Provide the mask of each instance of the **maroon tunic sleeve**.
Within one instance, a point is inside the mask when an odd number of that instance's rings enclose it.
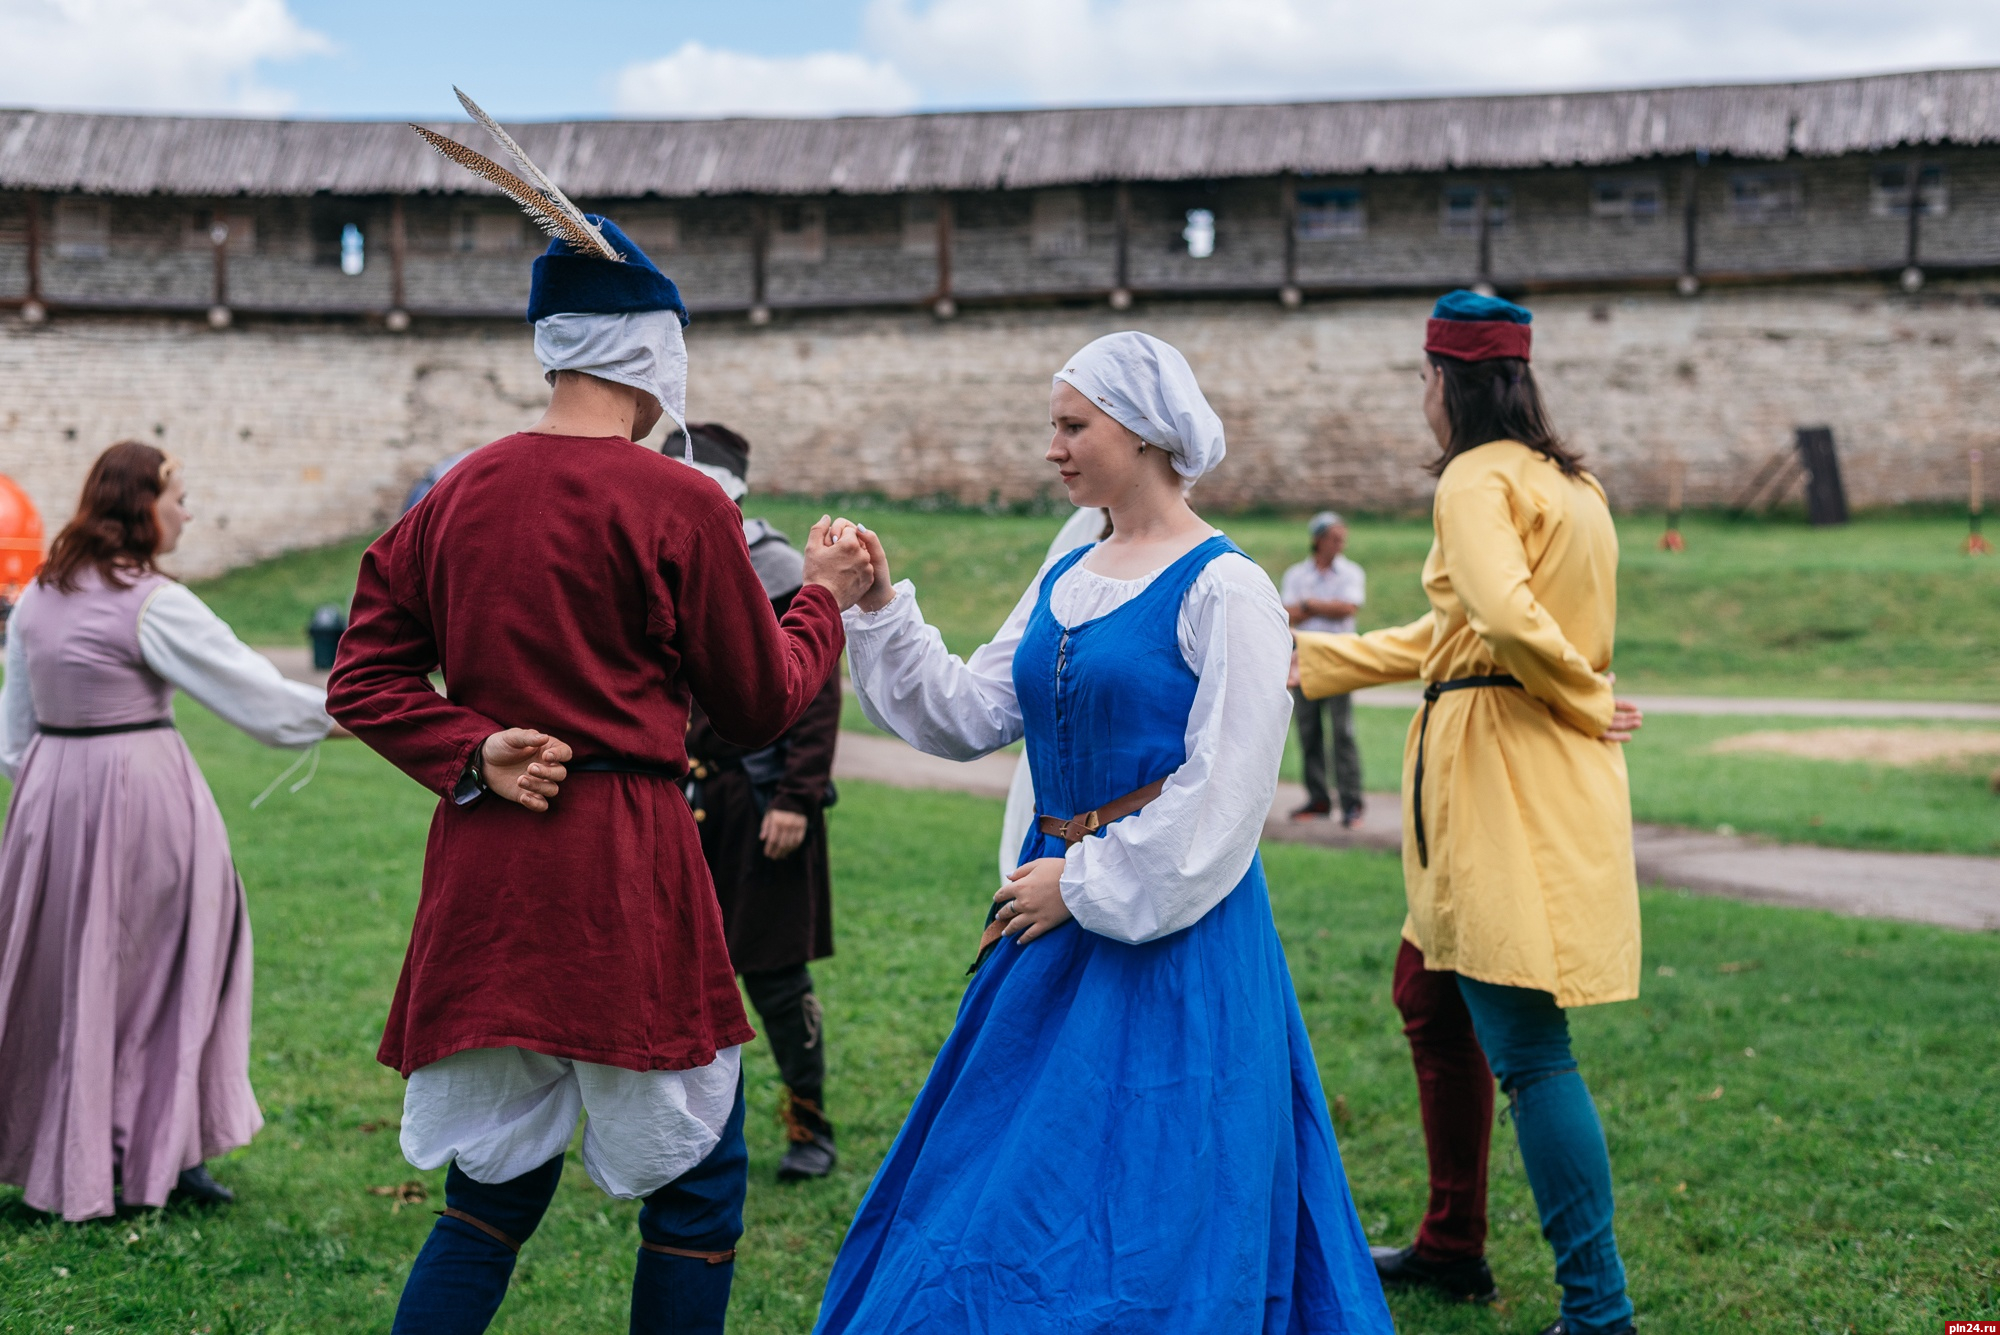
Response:
[[[814,584],[799,590],[782,619],[776,616],[752,567],[739,516],[733,505],[712,510],[693,530],[679,556],[663,572],[672,581],[670,606],[656,608],[654,629],[679,653],[683,678],[719,736],[751,749],[768,745],[785,732],[811,704],[834,669],[844,644],[844,628],[834,595]]]
[[[771,807],[811,816],[820,810],[830,785],[841,719],[842,692],[838,671],[830,673],[823,687],[789,733],[785,771],[772,798]]]
[[[367,549],[362,561],[348,629],[343,635],[328,685],[327,711],[341,724],[423,786],[448,798],[478,746],[503,725],[438,693],[429,678],[440,666],[440,655],[416,562],[414,524],[399,522]]]

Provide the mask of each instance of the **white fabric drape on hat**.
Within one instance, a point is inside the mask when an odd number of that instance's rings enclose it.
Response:
[[[535,323],[535,353],[551,384],[557,371],[576,371],[637,388],[652,395],[677,429],[686,429],[687,352],[678,313],[670,310],[607,314],[562,313],[547,316]]]
[[[1097,339],[1072,356],[1054,378],[1067,383],[1141,439],[1168,452],[1178,473],[1192,482],[1220,465],[1226,452],[1222,422],[1206,400],[1185,357],[1169,343],[1137,331],[1123,331]]]

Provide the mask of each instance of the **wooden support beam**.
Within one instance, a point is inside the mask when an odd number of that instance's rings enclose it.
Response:
[[[953,285],[953,264],[955,239],[953,198],[949,195],[939,195],[935,210],[936,224],[936,286],[932,307],[934,315],[941,319],[953,318],[957,310]]]
[[[1684,296],[1693,296],[1701,289],[1698,265],[1699,207],[1699,189],[1700,177],[1698,167],[1689,167],[1682,174],[1683,209],[1683,260],[1676,288]]]
[[[1302,294],[1297,277],[1297,210],[1298,194],[1296,177],[1289,172],[1280,177],[1280,215],[1284,232],[1282,284],[1279,295],[1281,304],[1288,308],[1295,308],[1302,304]]]
[[[1477,222],[1477,289],[1490,294],[1493,288],[1492,279],[1490,211],[1491,192],[1487,184],[1483,181],[1478,188],[1476,198]]]
[[[747,317],[753,325],[764,325],[770,321],[770,311],[767,300],[767,266],[770,225],[770,206],[762,202],[756,202],[751,205],[752,217],[751,245],[751,303]]]
[[[30,192],[25,197],[26,216],[25,223],[25,258],[27,291],[21,310],[23,320],[32,324],[39,323],[46,319],[47,309],[42,299],[41,270],[41,220],[43,209],[43,196],[37,192]]]
[[[1129,183],[1120,182],[1115,185],[1114,203],[1115,249],[1114,284],[1109,300],[1113,309],[1124,310],[1130,307],[1132,300],[1129,277],[1130,224],[1131,204]]]
[[[1921,179],[1923,165],[1920,158],[1913,158],[1908,168],[1906,262],[1900,278],[1901,286],[1907,291],[1914,292],[1923,285],[1924,277],[1920,264],[1920,223],[1922,208]]]
[[[401,332],[408,328],[410,320],[407,307],[406,276],[407,232],[404,197],[392,196],[390,229],[391,291],[391,309],[387,314],[385,323],[392,332]]]
[[[227,245],[230,233],[228,222],[221,212],[211,212],[209,239],[211,243],[213,272],[211,302],[207,318],[211,327],[218,329],[227,328],[233,321],[228,302],[227,273]]]

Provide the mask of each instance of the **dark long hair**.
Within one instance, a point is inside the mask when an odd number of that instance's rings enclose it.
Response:
[[[1426,467],[1434,475],[1440,475],[1454,458],[1480,445],[1499,440],[1513,440],[1528,446],[1553,462],[1567,476],[1576,476],[1584,470],[1581,456],[1567,447],[1549,422],[1528,362],[1514,357],[1470,361],[1429,353],[1430,366],[1443,378],[1444,407],[1450,426],[1449,439],[1438,458]]]
[[[77,513],[56,536],[37,582],[65,592],[75,592],[79,572],[86,566],[94,567],[109,585],[129,588],[131,577],[153,571],[160,538],[156,507],[174,472],[174,462],[165,452],[143,442],[128,440],[111,445],[94,462],[84,482]]]

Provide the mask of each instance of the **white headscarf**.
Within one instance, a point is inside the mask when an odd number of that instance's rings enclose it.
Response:
[[[576,371],[651,393],[677,429],[686,430],[687,355],[679,315],[671,310],[608,314],[559,313],[547,316],[535,323],[535,352],[551,384],[557,371]]]
[[[1218,466],[1226,454],[1222,423],[1206,400],[1185,357],[1170,344],[1144,333],[1125,331],[1098,338],[1073,355],[1054,378],[1067,383],[1147,443],[1167,451],[1177,472],[1190,483]]]

